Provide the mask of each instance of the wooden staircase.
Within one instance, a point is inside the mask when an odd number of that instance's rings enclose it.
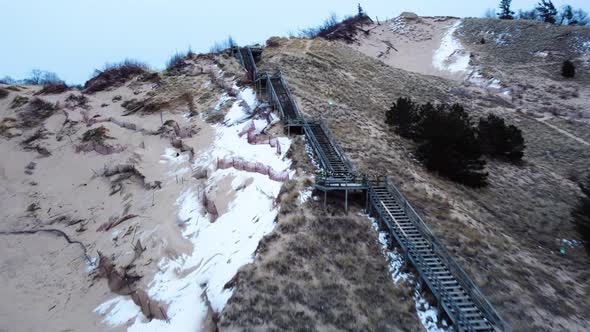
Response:
[[[409,215],[405,207],[400,205],[399,199],[394,196],[386,185],[370,187],[369,192],[371,207],[378,215],[417,270],[420,276],[439,300],[439,304],[447,312],[455,327],[459,331],[496,331],[481,310],[472,299],[468,291],[453,274],[447,263],[447,259],[436,252],[433,244],[429,238],[423,234],[423,231]]]
[[[371,181],[365,176],[358,175],[326,125],[322,120],[306,120],[300,113],[280,72],[272,76],[267,73],[257,73],[253,56],[249,47],[244,47],[234,54],[251,75],[257,86],[257,91],[266,90],[266,98],[270,105],[278,109],[285,127],[303,127],[308,142],[311,146],[321,166],[321,171],[316,178],[316,188],[324,192],[324,198],[329,190],[345,190],[345,207],[348,208],[348,190],[363,190],[367,192],[366,200],[367,210],[377,215],[402,249],[407,259],[416,269],[421,279],[429,288],[437,300],[440,308],[448,315],[452,322],[454,331],[500,331],[511,332],[511,328],[497,313],[478,288],[439,242],[399,190],[386,179]]]
[[[328,172],[334,177],[339,178],[344,178],[352,173],[352,171],[345,159],[335,146],[320,122],[307,122],[305,128],[306,136],[313,141],[312,146],[319,158],[323,169]]]

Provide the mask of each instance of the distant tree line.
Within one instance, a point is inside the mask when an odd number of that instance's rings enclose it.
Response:
[[[496,16],[501,19],[509,19],[536,20],[558,25],[579,25],[584,26],[590,24],[590,18],[588,13],[581,8],[575,9],[570,5],[565,5],[559,11],[552,2],[552,0],[541,0],[532,10],[519,10],[517,14],[511,10],[511,0],[501,0],[499,6],[500,11],[496,14],[494,10],[488,9],[484,15],[489,18]]]
[[[503,119],[495,115],[491,114],[484,118],[479,119],[477,126],[473,125],[469,115],[461,104],[446,105],[446,104],[435,105],[431,103],[417,104],[410,99],[401,97],[386,112],[385,122],[392,127],[397,134],[405,138],[411,139],[417,143],[416,156],[430,170],[435,171],[455,181],[474,187],[481,187],[486,185],[488,175],[485,171],[486,162],[483,155],[516,163],[521,161],[524,154],[525,143],[520,129],[512,125],[507,125]]]
[[[0,84],[14,85],[14,84],[37,85],[43,85],[52,84],[63,83],[63,82],[56,73],[48,71],[37,69],[33,69],[27,78],[20,80],[14,79],[10,76],[6,76],[0,79]]]

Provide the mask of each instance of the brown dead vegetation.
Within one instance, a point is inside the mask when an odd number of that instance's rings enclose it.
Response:
[[[381,251],[376,234],[367,218],[352,213],[348,216],[343,215],[340,206],[324,211],[319,202],[308,201],[302,205],[299,201],[299,193],[303,188],[312,185],[308,179],[285,182],[276,201],[282,207],[274,231],[263,238],[256,251],[256,261],[241,268],[237,275],[225,285],[226,290],[233,288],[234,292],[221,314],[219,326],[222,330],[269,330],[314,331],[334,330],[345,331],[418,331],[422,328],[415,314],[411,288],[406,285],[394,285],[388,272],[387,263]],[[308,162],[303,140],[295,140],[290,151],[296,165]]]
[[[37,126],[43,122],[48,118],[54,114],[57,109],[59,109],[59,105],[50,103],[40,98],[34,98],[30,101],[25,109],[17,113],[19,118],[20,125],[26,128],[32,128]]]
[[[43,85],[43,87],[40,91],[36,93],[36,95],[45,94],[59,94],[65,92],[69,90],[69,87],[64,83],[66,82],[54,82]]]
[[[469,95],[461,94],[458,83],[430,76],[423,76],[387,66],[342,44],[315,40],[308,50],[304,39],[281,39],[278,47],[265,49],[261,69],[280,67],[302,111],[309,116],[322,116],[347,154],[363,173],[386,174],[397,184],[432,229],[504,318],[516,327],[528,324],[530,330],[586,330],[590,323],[582,317],[588,316],[589,301],[585,287],[590,263],[583,247],[569,248],[566,255],[559,255],[559,240],[564,239],[578,239],[569,214],[580,191],[567,177],[571,169],[586,169],[590,159],[590,151],[587,146],[548,126],[552,125],[586,139],[590,138],[586,123],[556,119],[544,123],[521,112],[515,112],[475,91]],[[421,168],[412,152],[413,145],[391,134],[383,124],[384,112],[398,96],[413,96],[421,102],[465,103],[473,116],[498,114],[518,124],[528,145],[524,165],[506,165],[490,160],[490,187],[483,190],[475,190],[451,183]],[[334,100],[334,105],[328,109],[325,100]],[[580,95],[588,94],[580,87]],[[568,303],[558,307],[554,303]]]
[[[78,95],[71,93],[67,98],[65,102],[65,107],[67,108],[74,109],[78,107],[85,109],[87,109],[90,107],[86,104],[88,103],[88,99],[86,96],[82,95]]]
[[[29,99],[30,98],[18,95],[17,94],[11,103],[11,107],[12,109],[21,107],[22,106],[29,102]]]
[[[89,80],[85,83],[83,92],[92,94],[93,93],[105,90],[111,87],[119,86],[123,84],[128,80],[135,76],[149,72],[147,66],[138,62],[131,61],[127,61],[120,64],[113,65],[108,67],[102,71],[97,70],[94,77]]]
[[[106,155],[120,152],[124,150],[124,147],[117,145],[111,145],[106,143],[107,140],[115,138],[108,135],[109,130],[103,126],[88,130],[82,135],[81,139],[82,143],[75,146],[75,150],[77,153],[94,151],[100,154]]]

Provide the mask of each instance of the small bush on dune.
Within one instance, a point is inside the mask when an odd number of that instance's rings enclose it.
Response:
[[[40,98],[35,98],[30,101],[26,108],[18,113],[20,119],[23,126],[29,128],[35,127],[40,124],[46,119],[53,115],[58,108],[57,104],[55,105]]]
[[[233,47],[237,46],[237,44],[234,39],[230,36],[227,36],[229,37],[225,40],[219,42],[215,42],[213,46],[210,49],[210,53],[219,53]]]
[[[29,102],[29,98],[24,96],[16,95],[11,103],[11,106],[10,106],[12,109],[20,107],[24,105]]]
[[[189,47],[188,51],[186,53],[182,52],[177,52],[171,56],[169,60],[166,63],[166,69],[169,71],[173,71],[181,68],[185,66],[186,64],[185,59],[189,58],[189,59],[195,55],[191,48]]]
[[[9,91],[3,88],[0,88],[0,99],[6,98],[9,94]]]
[[[582,189],[583,194],[578,203],[572,212],[573,222],[575,223],[576,227],[582,238],[585,242],[586,249],[590,252],[590,175],[588,175],[584,182],[579,184],[581,191]]]
[[[58,82],[44,84],[43,88],[36,94],[57,94],[65,92],[69,90],[69,87],[62,81]]]
[[[84,84],[84,93],[92,93],[105,90],[110,87],[125,83],[129,79],[136,75],[143,74],[149,71],[149,66],[142,62],[135,60],[127,59],[120,63],[107,64],[103,70],[96,70],[93,77]]]
[[[483,153],[492,156],[504,157],[513,162],[520,161],[524,154],[525,144],[521,130],[513,125],[506,125],[504,119],[490,113],[487,118],[480,118],[478,126],[478,135],[482,145]]]
[[[313,38],[320,37],[329,40],[343,40],[348,43],[351,43],[355,41],[355,36],[360,26],[364,24],[371,23],[372,21],[361,8],[358,15],[346,17],[343,21],[338,21],[337,15],[333,14],[325,20],[323,24],[319,26],[300,30],[299,35],[305,38]]]
[[[567,60],[563,62],[561,72],[562,76],[568,78],[573,78],[575,75],[575,66],[572,61],[568,60]]]

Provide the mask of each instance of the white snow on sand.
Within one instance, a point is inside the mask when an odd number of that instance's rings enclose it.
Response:
[[[367,216],[370,220],[374,229],[378,232],[378,240],[381,245],[383,253],[388,262],[390,274],[394,284],[401,282],[407,282],[414,286],[416,277],[412,274],[401,271],[405,261],[403,256],[396,247],[389,249],[389,234],[380,229],[377,219]],[[420,291],[418,283],[415,286],[414,298],[417,315],[427,332],[445,332],[450,330],[445,319],[439,321],[439,313],[437,308],[433,306],[425,299]]]
[[[437,69],[444,71],[447,71],[455,73],[468,72],[470,58],[469,53],[465,51],[461,44],[453,35],[461,24],[461,21],[458,21],[451,26],[443,37],[440,47],[435,52],[433,58],[433,66]]]
[[[249,145],[245,137],[237,135],[245,124],[240,123],[256,105],[255,93],[250,89],[242,89],[223,124],[214,125],[215,139],[210,148],[199,155],[193,166],[209,168],[209,177],[205,188],[188,185],[180,194],[177,200],[178,212],[177,219],[185,221],[181,234],[193,243],[193,253],[174,259],[163,259],[158,266],[160,270],[149,285],[148,293],[153,298],[169,305],[167,313],[171,321],[152,320],[148,321],[130,299],[120,296],[102,304],[95,310],[105,315],[105,322],[113,327],[131,321],[128,331],[195,331],[201,329],[201,325],[207,314],[207,299],[214,311],[221,312],[232,293],[233,289],[224,289],[224,285],[234,277],[240,267],[253,261],[255,250],[262,237],[272,231],[278,210],[274,203],[283,183],[271,180],[265,175],[231,169],[214,169],[216,158],[235,157],[250,161],[261,162],[278,170],[289,169],[290,161],[285,155],[291,143],[288,138],[279,137],[282,154],[277,155],[276,150],[268,145]],[[202,189],[214,189],[227,177],[232,178],[231,187],[236,197],[229,202],[225,211],[220,211],[220,217],[212,223],[200,200]],[[161,161],[169,164],[174,173],[178,166],[171,156],[171,151],[165,151]],[[255,120],[257,130],[266,125],[266,121]],[[229,99],[225,94],[219,102],[220,106]]]

